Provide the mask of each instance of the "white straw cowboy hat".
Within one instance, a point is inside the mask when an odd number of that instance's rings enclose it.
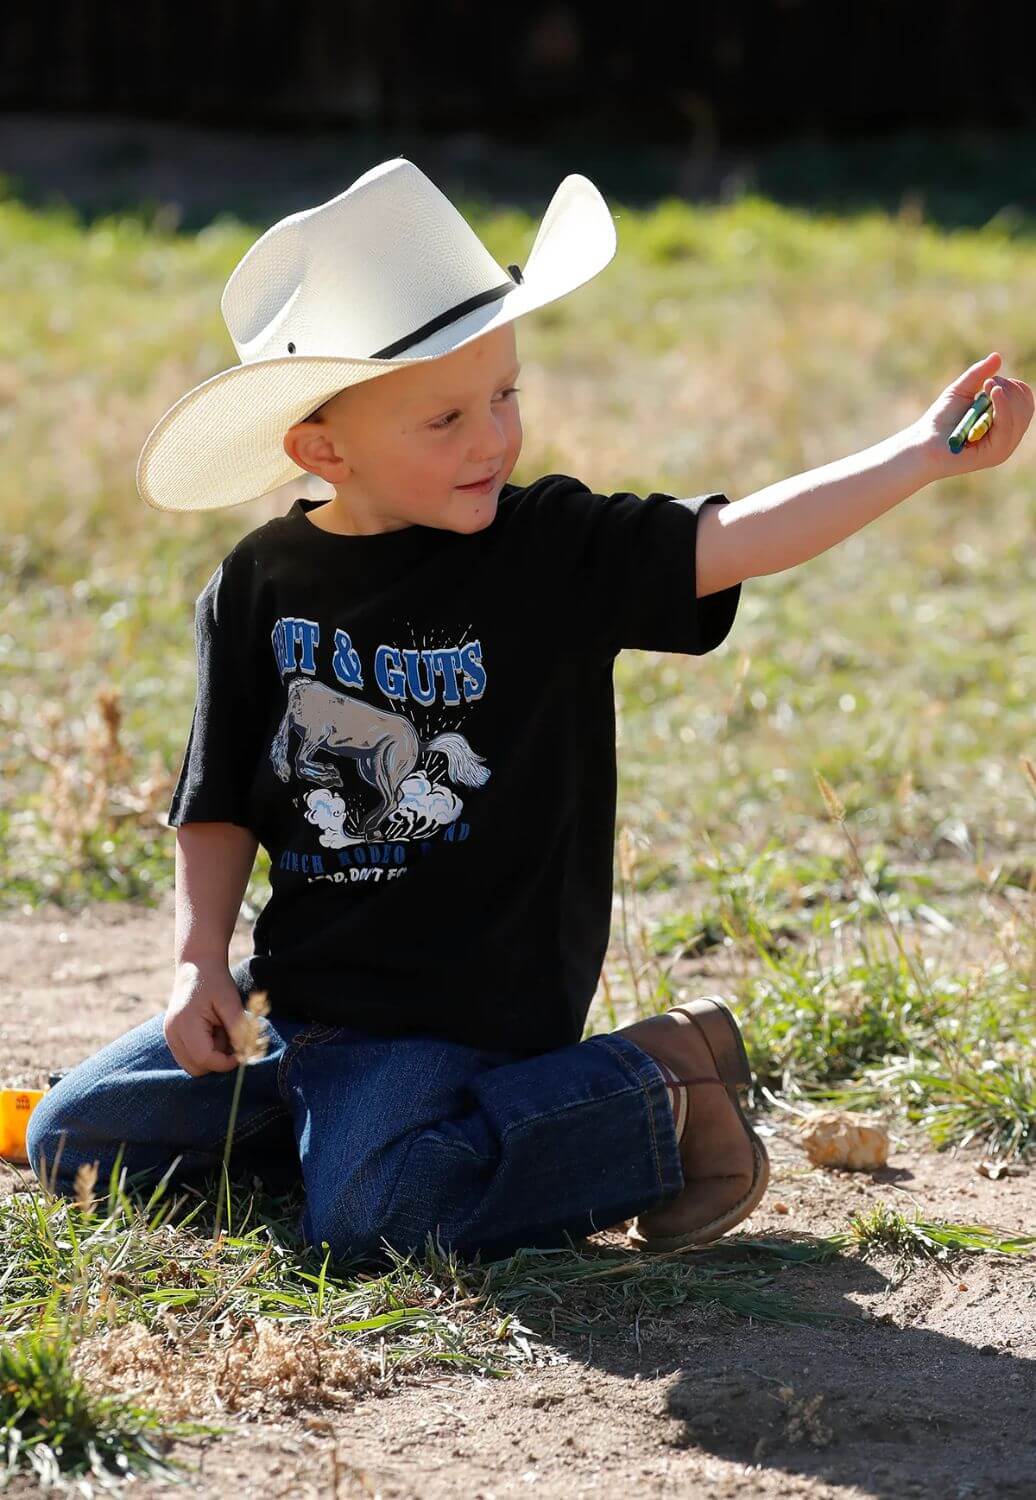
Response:
[[[229,276],[220,307],[241,363],[212,376],[179,399],[156,423],[140,452],[136,474],[138,493],[153,508],[168,511],[210,510],[245,503],[306,474],[283,450],[285,432],[341,389],[395,370],[434,360],[580,286],[606,267],[616,250],[613,218],[597,187],[579,173],[564,177],[544,213],[525,266],[500,267],[449,199],[410,161],[399,156],[371,168],[337,198],[277,221],[252,245]]]

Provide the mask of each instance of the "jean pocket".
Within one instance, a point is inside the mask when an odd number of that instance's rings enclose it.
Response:
[[[333,1041],[348,1029],[344,1026],[313,1022],[306,1025],[296,1034],[284,1049],[279,1062],[277,1076],[278,1091],[283,1103],[291,1108],[288,1093],[288,1077],[290,1068],[300,1051],[307,1046],[325,1044]]]
[[[337,1039],[347,1028],[343,1025],[332,1025],[325,1023],[311,1023],[302,1030],[296,1040],[300,1045],[323,1044]]]

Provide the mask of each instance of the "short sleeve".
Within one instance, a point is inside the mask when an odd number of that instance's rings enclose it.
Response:
[[[258,717],[255,700],[255,664],[247,659],[247,601],[235,591],[233,569],[229,558],[223,560],[197,598],[195,609],[195,636],[197,679],[196,700],[187,744],[166,820],[172,826],[199,821],[226,821],[249,827],[249,794],[258,752]]]
[[[583,627],[612,654],[625,647],[700,655],[716,649],[729,635],[740,601],[741,583],[699,598],[696,593],[696,554],[699,517],[706,504],[730,504],[728,496],[718,492],[682,499],[657,491],[642,498],[632,493],[595,494],[581,481],[566,476],[552,476],[538,501],[540,546],[550,549],[569,587],[575,590]]]

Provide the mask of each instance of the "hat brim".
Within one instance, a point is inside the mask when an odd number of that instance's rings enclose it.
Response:
[[[233,366],[207,379],[180,398],[156,423],[140,451],[136,472],[137,492],[151,508],[166,511],[196,511],[231,507],[260,497],[306,473],[284,453],[283,438],[289,428],[341,389],[397,370],[439,359],[494,330],[571,292],[600,272],[613,259],[617,243],[613,217],[596,186],[581,174],[570,174],[560,183],[543,216],[519,283],[499,301],[486,304],[425,338],[406,358],[385,359],[329,356],[285,356]]]

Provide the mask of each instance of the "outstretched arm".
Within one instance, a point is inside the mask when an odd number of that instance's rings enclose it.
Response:
[[[965,370],[916,422],[861,452],[778,482],[731,504],[704,506],[698,522],[696,591],[699,598],[729,587],[744,579],[785,570],[820,554],[934,480],[996,466],[1013,453],[1032,419],[1035,398],[1027,383],[996,375],[1001,356],[995,353]],[[954,455],[946,441],[980,389],[991,392],[995,421],[988,435]]]

